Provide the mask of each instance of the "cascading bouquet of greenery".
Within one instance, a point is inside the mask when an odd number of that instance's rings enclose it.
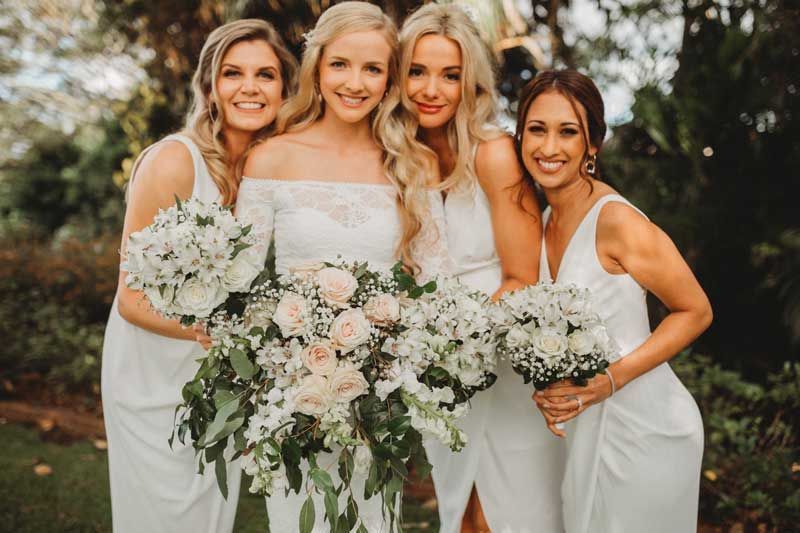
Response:
[[[236,452],[244,456],[244,469],[254,479],[250,491],[269,495],[281,490],[309,493],[299,517],[299,531],[311,531],[316,514],[314,493],[323,501],[325,518],[333,531],[367,531],[359,521],[358,506],[350,485],[355,474],[365,476],[364,499],[380,495],[392,529],[396,524],[409,460],[424,475],[429,469],[422,446],[423,434],[430,434],[457,452],[467,441],[454,422],[467,411],[467,401],[476,391],[493,384],[494,350],[490,319],[484,314],[486,297],[447,279],[440,290],[435,280],[419,287],[398,263],[391,273],[371,271],[366,264],[324,263],[286,275],[257,281],[245,299],[241,315],[218,313],[210,318],[212,337],[216,339],[193,381],[184,387],[184,405],[177,432],[182,441],[188,433],[206,462],[215,461],[218,479],[224,481],[224,450],[232,438]],[[338,465],[337,472],[329,472],[322,462]],[[340,494],[346,494],[344,509],[340,508]]]
[[[543,282],[505,294],[501,299],[493,315],[498,342],[498,355],[509,359],[515,371],[523,376],[525,383],[532,383],[536,389],[541,390],[558,381],[570,380],[579,385],[584,385],[588,379],[603,371],[608,365],[619,357],[619,349],[596,312],[592,309],[590,291],[572,284],[565,285]]]
[[[160,212],[150,226],[129,236],[124,266],[127,286],[145,292],[155,312],[189,326],[201,320],[207,324],[215,344],[201,360],[195,378],[182,388],[183,404],[176,408],[176,428],[169,440],[190,438],[199,456],[199,470],[213,462],[220,488],[227,497],[226,461],[243,458],[243,468],[254,478],[250,491],[269,495],[281,490],[309,493],[299,517],[300,532],[312,531],[318,500],[332,531],[366,531],[350,486],[355,475],[364,482],[363,500],[379,495],[391,529],[399,528],[398,515],[409,461],[424,477],[430,469],[422,445],[423,435],[430,434],[455,451],[466,445],[466,437],[454,422],[467,411],[470,396],[494,383],[495,346],[488,297],[445,277],[419,286],[399,263],[389,272],[371,271],[366,263],[322,263],[279,276],[264,268],[249,227],[240,225],[227,208],[194,200],[177,201],[175,206]],[[231,444],[235,454],[225,453]]]

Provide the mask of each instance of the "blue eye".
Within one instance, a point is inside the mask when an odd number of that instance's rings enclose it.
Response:
[[[370,73],[376,74],[380,74],[383,72],[382,69],[376,66],[369,66],[367,68]]]

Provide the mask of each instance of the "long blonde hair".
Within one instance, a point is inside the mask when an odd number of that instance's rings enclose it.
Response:
[[[477,178],[475,166],[475,151],[479,143],[503,135],[496,123],[497,98],[495,88],[495,63],[491,50],[481,38],[478,29],[461,7],[455,4],[431,4],[420,7],[405,20],[400,34],[401,48],[400,73],[402,87],[406,86],[415,46],[418,40],[426,35],[440,35],[455,41],[460,48],[462,57],[461,82],[462,98],[455,115],[447,125],[447,136],[449,145],[456,157],[456,163],[450,175],[443,178],[440,188],[447,190],[467,186],[474,186]],[[403,120],[405,128],[417,135],[419,130],[419,124],[413,104],[404,90],[402,94],[402,102],[405,109]],[[430,156],[436,157],[430,148],[426,147]]]
[[[398,257],[411,268],[417,268],[412,255],[412,243],[422,227],[421,220],[427,208],[425,189],[425,176],[431,170],[424,155],[424,146],[407,130],[396,110],[400,107],[402,89],[399,80],[398,64],[399,46],[397,28],[391,19],[376,5],[359,1],[344,1],[330,8],[321,15],[312,31],[306,35],[306,44],[299,72],[299,88],[297,93],[287,101],[278,114],[277,123],[277,133],[300,131],[310,126],[324,114],[324,108],[318,92],[319,78],[319,67],[325,46],[344,34],[368,31],[378,31],[382,33],[391,49],[388,71],[388,81],[386,93],[381,103],[371,114],[371,129],[373,138],[384,154],[383,165],[386,176],[399,189],[398,210],[401,218],[402,234],[397,250]]]
[[[223,204],[231,204],[235,202],[240,181],[225,145],[224,131],[225,117],[216,86],[223,59],[230,48],[239,42],[261,40],[269,44],[280,61],[281,77],[283,83],[282,94],[284,99],[294,92],[297,68],[297,61],[272,25],[261,19],[243,19],[220,26],[209,35],[201,51],[198,67],[192,79],[193,101],[184,129],[180,133],[192,139],[198,147],[205,161],[211,176],[221,194]],[[255,133],[251,145],[265,138],[274,132],[274,122]]]

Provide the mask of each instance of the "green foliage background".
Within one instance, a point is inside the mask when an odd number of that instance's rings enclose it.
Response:
[[[591,0],[606,22],[600,35],[577,34],[565,14],[576,0],[464,1],[475,6],[483,33],[496,49],[500,65],[499,87],[513,115],[518,88],[540,68],[570,66],[591,74],[604,86],[632,79],[608,66],[624,60],[638,72],[630,117],[615,125],[601,156],[603,175],[673,237],[711,297],[716,322],[693,348],[709,357],[683,356],[674,364],[702,408],[707,434],[701,509],[708,523],[785,526],[800,519],[798,420],[798,357],[800,342],[800,117],[800,6],[787,0]],[[0,5],[0,331],[0,377],[12,380],[32,372],[42,376],[55,388],[89,390],[98,383],[103,328],[115,289],[118,241],[124,207],[122,190],[133,160],[146,145],[179,128],[188,105],[190,78],[205,36],[219,24],[241,17],[262,17],[272,22],[299,54],[302,36],[331,0],[189,0],[171,3],[142,0],[26,0]],[[658,27],[682,21],[680,47],[666,50],[656,40]],[[415,0],[378,1],[397,21],[422,2]],[[650,44],[636,53],[632,42],[641,37]],[[665,310],[653,301],[652,316],[656,322]],[[675,68],[657,69],[666,59]]]

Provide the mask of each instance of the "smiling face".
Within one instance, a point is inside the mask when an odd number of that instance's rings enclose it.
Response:
[[[369,118],[369,113],[380,103],[386,91],[389,78],[389,65],[392,49],[381,31],[373,30],[342,35],[326,45],[319,64],[319,87],[326,106],[326,113],[331,112],[342,121],[349,123],[355,123]]]
[[[456,41],[442,35],[430,34],[422,37],[415,43],[411,62],[405,87],[408,96],[415,106],[418,112],[420,127],[427,129],[439,128],[447,124],[455,115],[462,98],[461,76],[462,72],[462,55],[460,47]]]
[[[240,41],[229,48],[222,60],[216,86],[219,102],[224,114],[226,128],[246,132],[255,132],[273,123],[282,101],[283,80],[281,78],[281,64],[272,47],[264,40]]]
[[[558,92],[550,91],[541,94],[532,102],[527,112],[521,145],[521,151],[525,167],[537,183],[545,190],[562,188],[581,178],[581,167],[584,163],[586,151],[585,133],[581,131],[581,123],[588,124],[585,109],[577,102],[575,106],[581,114],[580,120],[567,97]],[[596,147],[589,147],[589,155],[597,153]]]

